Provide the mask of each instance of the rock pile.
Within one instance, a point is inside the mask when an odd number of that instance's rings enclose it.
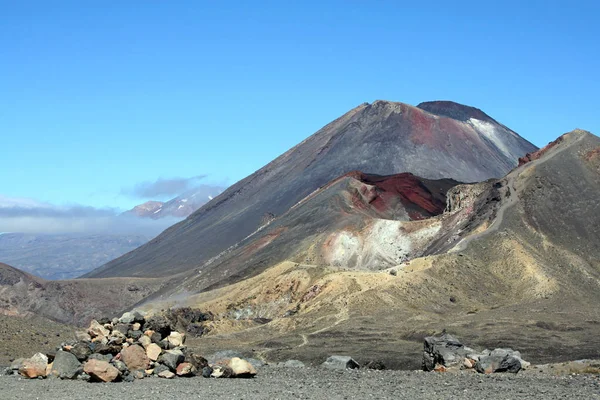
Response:
[[[7,370],[6,374],[18,374],[27,378],[37,378],[54,377],[64,379],[77,379],[96,382],[131,381],[151,376],[169,379],[177,377],[190,377],[195,376],[229,378],[235,377],[248,378],[256,375],[256,370],[247,360],[237,357],[222,359],[212,365],[202,356],[191,351],[185,346],[186,334],[176,330],[173,320],[162,315],[144,316],[137,312],[127,312],[119,318],[93,320],[87,330],[76,332],[74,341],[62,343],[56,351],[47,354],[39,353],[28,359],[15,360]]]
[[[422,365],[424,371],[430,371],[445,372],[451,370],[465,369],[474,370],[480,373],[489,374],[499,372],[504,372],[517,373],[522,369],[527,368],[530,364],[522,359],[520,353],[511,349],[496,349],[491,351],[486,349],[481,352],[477,352],[471,348],[465,346],[458,340],[449,334],[445,333],[438,337],[434,336],[424,338],[424,344],[423,361]]]

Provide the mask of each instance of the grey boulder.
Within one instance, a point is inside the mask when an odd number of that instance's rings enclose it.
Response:
[[[332,369],[337,369],[341,370],[350,369],[357,369],[361,367],[355,360],[348,356],[339,356],[335,355],[329,357],[321,366]]]
[[[62,379],[75,379],[83,370],[82,365],[79,361],[76,356],[68,352],[62,351],[58,351],[55,356],[50,373],[52,375]]]

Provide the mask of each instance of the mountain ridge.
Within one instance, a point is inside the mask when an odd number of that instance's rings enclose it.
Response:
[[[484,121],[482,126],[432,114],[419,108],[403,103],[378,100],[371,104],[366,103],[352,109],[252,174],[233,185],[182,222],[171,227],[149,243],[89,273],[85,277],[130,276],[161,276],[180,273],[201,267],[203,263],[244,238],[260,227],[265,214],[280,215],[307,195],[335,178],[353,170],[359,170],[369,174],[384,175],[408,172],[427,179],[453,178],[463,182],[475,181],[502,176],[517,164],[517,159],[526,153],[536,150],[535,146],[520,137],[502,126]]]

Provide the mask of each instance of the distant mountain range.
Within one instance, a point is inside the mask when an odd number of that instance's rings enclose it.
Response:
[[[144,218],[159,219],[167,217],[185,218],[190,215],[195,211],[221,193],[221,189],[215,188],[213,192],[207,193],[206,188],[190,190],[181,195],[174,198],[166,202],[156,201],[148,201],[142,204],[138,205],[123,214],[133,215]]]

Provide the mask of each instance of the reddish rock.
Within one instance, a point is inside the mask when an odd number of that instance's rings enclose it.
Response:
[[[94,379],[99,380],[105,382],[111,382],[115,380],[119,375],[118,369],[113,366],[105,361],[95,359],[91,359],[85,363],[83,368],[85,373],[89,375]]]
[[[47,356],[41,353],[37,353],[32,357],[23,361],[19,369],[19,374],[27,378],[45,377],[47,372],[48,364],[48,360]]]
[[[179,364],[176,369],[176,374],[179,376],[190,376],[195,374],[196,370],[194,366],[190,363],[186,362]]]
[[[144,370],[148,369],[149,364],[149,360],[143,347],[136,345],[131,345],[121,351],[121,359],[127,366],[130,371],[140,370]]]
[[[437,364],[434,369],[435,372],[447,372],[447,368],[445,366],[438,364]]]

